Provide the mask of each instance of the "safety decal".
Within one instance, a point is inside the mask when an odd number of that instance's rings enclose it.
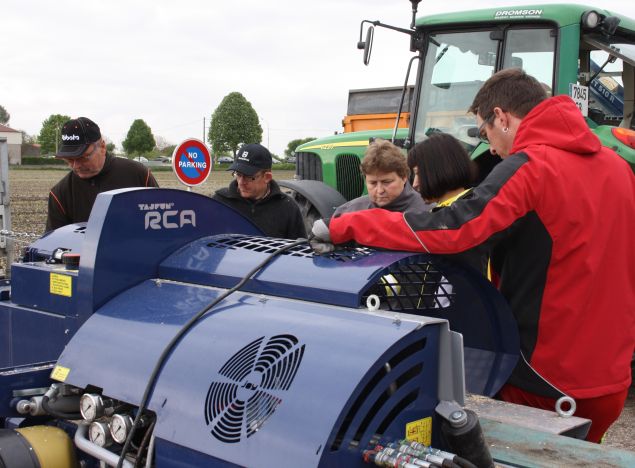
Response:
[[[410,422],[406,424],[406,429],[405,438],[411,441],[418,442],[427,446],[431,446],[432,418],[430,417],[425,418]]]
[[[56,365],[52,371],[50,377],[52,379],[62,382],[64,382],[68,376],[69,372],[70,374],[70,369],[59,365]]]
[[[56,273],[50,273],[50,293],[67,297],[72,297],[72,276],[64,275]]]

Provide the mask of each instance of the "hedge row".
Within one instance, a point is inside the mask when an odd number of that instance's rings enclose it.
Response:
[[[67,164],[63,160],[55,158],[33,157],[22,157],[22,165],[36,165],[40,166],[45,165],[57,165],[64,166]]]
[[[64,160],[54,158],[34,157],[22,157],[22,166],[67,166]],[[295,170],[295,164],[287,163],[275,164],[272,169],[279,170]],[[151,170],[156,171],[172,170],[171,165],[167,164],[168,165],[150,165]],[[230,164],[216,164],[213,170],[225,170],[229,168]]]

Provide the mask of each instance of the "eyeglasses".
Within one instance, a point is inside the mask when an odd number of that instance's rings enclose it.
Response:
[[[94,143],[94,145],[93,150],[89,153],[80,157],[74,158],[61,158],[64,160],[68,163],[71,164],[77,164],[77,163],[81,164],[89,160],[94,154],[98,149],[99,147],[98,143]]]
[[[482,124],[479,126],[477,135],[480,140],[484,143],[489,144],[489,140],[485,129],[485,126],[489,124],[491,120],[495,117],[495,114],[491,114],[490,116],[483,120]]]
[[[235,170],[232,174],[233,178],[237,180],[242,179],[248,181],[254,182],[255,181],[263,175],[264,175],[264,172],[260,172],[255,175],[251,176],[246,175],[236,171]]]

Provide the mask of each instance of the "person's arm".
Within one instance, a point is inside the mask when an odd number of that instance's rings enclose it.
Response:
[[[289,224],[287,231],[287,238],[291,239],[306,238],[307,236],[306,230],[303,218],[301,213],[297,205],[294,201],[289,199],[290,205],[288,206],[292,207],[292,212],[290,213]]]
[[[59,194],[55,194],[53,190],[50,190],[48,198],[48,209],[45,233],[71,223],[70,219],[66,212]]]
[[[508,228],[514,221],[523,216],[533,208],[535,202],[533,193],[540,193],[540,178],[533,173],[525,154],[519,154],[508,158],[497,166],[492,172],[474,191],[474,195],[470,199],[460,200],[442,210],[431,213],[398,213],[377,209],[344,214],[331,220],[329,226],[332,243],[338,244],[353,240],[363,245],[389,249],[446,254],[462,252],[483,243],[493,235]]]

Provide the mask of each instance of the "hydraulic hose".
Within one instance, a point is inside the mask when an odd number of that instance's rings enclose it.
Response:
[[[65,413],[54,409],[50,407],[49,402],[49,396],[44,395],[42,399],[42,408],[49,414],[57,418],[64,419],[73,420],[82,419],[80,412],[74,413]]]
[[[282,253],[300,245],[307,243],[307,239],[297,239],[297,240],[274,251],[255,267],[238,283],[233,287],[222,294],[208,304],[185,323],[166,346],[162,352],[151,374],[138,408],[133,424],[123,447],[117,464],[117,468],[121,468],[134,436],[142,415],[146,408],[150,395],[154,388],[157,379],[165,363],[166,359],[187,332],[208,312],[215,306],[230,295],[242,287],[257,273],[276,257]]]

